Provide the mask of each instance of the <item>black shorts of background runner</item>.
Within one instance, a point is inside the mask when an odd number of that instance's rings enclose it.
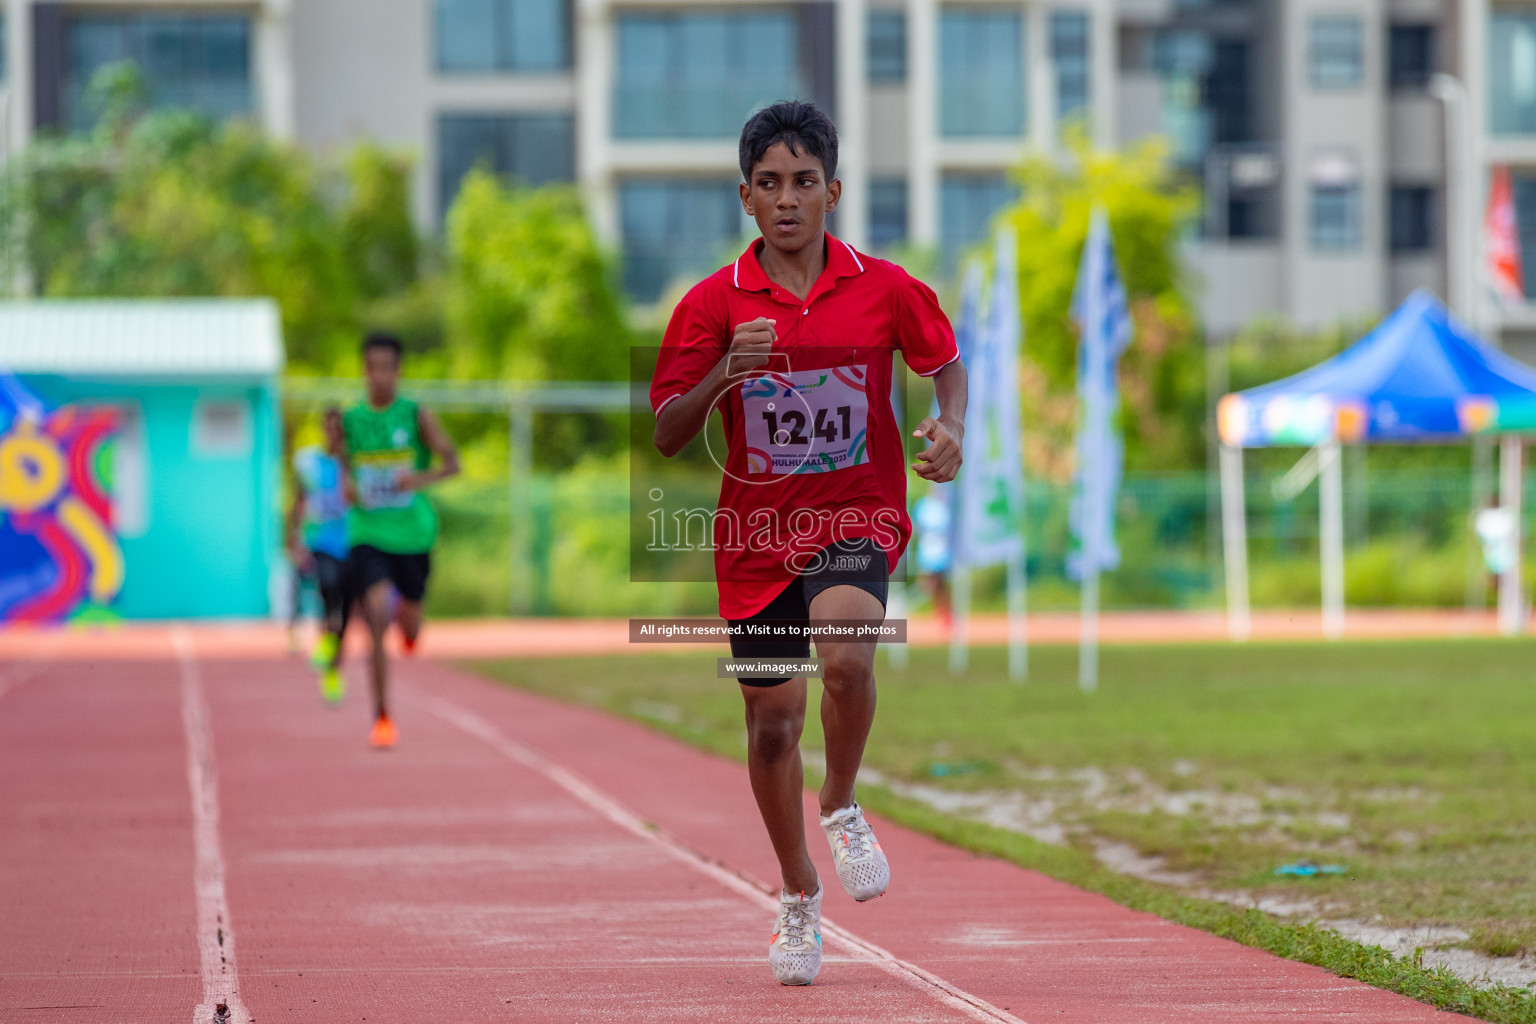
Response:
[[[887,555],[869,538],[837,542],[824,549],[813,561],[813,567],[795,577],[784,590],[759,612],[749,618],[727,620],[732,629],[731,648],[733,659],[808,658],[810,653],[810,638],[804,635],[795,639],[756,638],[742,633],[742,628],[750,623],[783,623],[806,629],[810,624],[809,608],[812,600],[823,591],[835,586],[851,585],[870,593],[885,607],[888,595],[889,569]],[[742,686],[773,687],[788,681],[792,677],[770,678],[738,678]]]
[[[326,626],[338,634],[344,632],[349,616],[351,598],[347,584],[347,575],[344,561],[333,556],[319,551],[310,551],[314,568],[313,573],[322,604]]]
[[[352,594],[361,599],[371,587],[383,580],[391,581],[403,600],[419,602],[424,596],[430,569],[430,553],[401,554],[383,551],[368,545],[357,545],[352,548],[346,561],[346,578]]]

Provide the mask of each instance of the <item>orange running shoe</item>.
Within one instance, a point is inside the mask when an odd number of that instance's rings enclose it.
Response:
[[[385,749],[392,748],[397,741],[398,731],[391,719],[386,715],[380,715],[375,722],[371,731],[370,738],[370,745],[377,749]]]

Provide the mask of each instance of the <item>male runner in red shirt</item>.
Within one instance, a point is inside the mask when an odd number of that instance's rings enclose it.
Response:
[[[934,379],[940,415],[925,419],[915,433],[931,442],[912,468],[929,481],[952,480],[960,465],[967,382],[950,325],[931,290],[893,264],[860,253],[825,231],[825,220],[839,202],[836,130],[828,118],[811,104],[792,102],[769,107],[749,118],[740,137],[741,201],[763,235],[738,259],[695,286],[678,305],[668,327],[651,391],[657,448],[670,458],[694,438],[719,406],[729,447],[713,535],[721,615],[731,623],[733,658],[805,658],[809,639],[755,639],[749,627],[772,622],[808,627],[835,621],[883,622],[890,573],[910,538],[903,443],[890,401],[894,354],[899,350],[911,370]],[[807,853],[801,801],[803,778],[798,744],[806,711],[807,679],[739,678],[746,708],[750,776],[757,803],[781,866],[784,888],[768,959],[774,974],[784,984],[809,984],[820,969],[820,881]],[[822,717],[826,740],[826,780],[820,792],[821,819],[844,889],[859,902],[881,895],[889,883],[889,865],[854,797],[854,783],[875,710],[874,641],[816,639],[824,665]]]

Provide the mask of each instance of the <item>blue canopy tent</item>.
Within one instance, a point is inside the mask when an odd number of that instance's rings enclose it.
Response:
[[[1476,435],[1516,433],[1536,429],[1536,370],[1489,346],[1453,317],[1435,296],[1421,289],[1346,351],[1305,371],[1276,382],[1225,396],[1218,405],[1222,481],[1224,549],[1227,572],[1229,627],[1236,638],[1248,635],[1246,536],[1241,452],[1243,448],[1300,445],[1313,448],[1287,479],[1297,492],[1315,476],[1319,479],[1325,634],[1337,637],[1343,630],[1342,487],[1339,450],[1342,443],[1454,442]],[[1502,457],[1504,503],[1518,519],[1520,446],[1518,438],[1508,437]],[[1501,621],[1509,632],[1519,627],[1518,559],[1500,588]]]

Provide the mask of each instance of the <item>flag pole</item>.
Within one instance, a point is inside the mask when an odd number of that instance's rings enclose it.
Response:
[[[953,528],[951,533],[950,562],[951,626],[949,656],[949,667],[952,674],[961,675],[967,671],[969,654],[973,544],[972,532],[975,528],[975,469],[962,468],[953,483],[951,512]],[[960,355],[969,372],[979,363],[983,355],[981,318],[982,268],[973,262],[966,267],[956,333]],[[982,422],[986,404],[982,394],[974,394],[966,409],[965,422],[966,429]]]
[[[906,576],[910,574],[911,557],[909,553],[899,564],[905,571],[900,579],[891,580],[889,587],[886,615],[887,619],[909,620],[906,596]],[[890,397],[894,417],[899,429],[905,434],[907,430],[905,415],[904,377],[897,371],[892,373]],[[909,661],[909,649],[906,642],[896,643],[884,643],[889,666],[894,670],[906,671]],[[910,620],[906,625],[910,629]]]
[[[1102,501],[1100,462],[1104,454],[1101,423],[1102,390],[1099,381],[1103,371],[1099,357],[1102,346],[1090,343],[1088,366],[1089,379],[1085,412],[1088,418],[1087,443],[1083,447],[1084,507],[1083,511],[1082,574],[1079,675],[1080,690],[1085,693],[1094,693],[1098,687],[1099,667],[1100,543],[1103,526],[1100,516]],[[1091,298],[1086,302],[1091,318],[1100,312],[1094,308],[1098,303]],[[1096,324],[1098,319],[1089,319],[1088,324]]]
[[[1009,645],[1009,672],[1011,680],[1022,681],[1028,678],[1027,592],[1025,543],[1021,534],[1017,554],[1009,559],[1007,566],[1007,590]]]
[[[959,675],[964,674],[968,668],[970,607],[971,603],[971,575],[969,567],[960,559],[952,556],[951,569],[951,631],[949,657],[949,667],[952,674]]]
[[[1006,557],[1006,575],[1010,679],[1019,683],[1028,677],[1027,583],[1027,553],[1025,491],[1026,474],[1023,451],[1019,367],[1023,333],[1017,286],[1017,232],[1006,224],[996,232],[992,324],[997,361],[997,380],[993,382],[1001,428],[1007,435],[1000,450],[1013,455],[1001,464],[1007,480],[1008,510],[1006,525],[1013,535]]]
[[[1101,545],[1104,525],[1102,521],[1104,439],[1103,380],[1107,341],[1104,336],[1105,300],[1102,278],[1106,272],[1104,250],[1097,237],[1101,212],[1095,209],[1087,243],[1088,253],[1084,264],[1088,285],[1084,291],[1079,343],[1086,353],[1083,368],[1087,379],[1084,391],[1086,428],[1080,454],[1083,463],[1078,470],[1083,481],[1082,536],[1082,583],[1080,625],[1079,684],[1081,692],[1092,693],[1097,690],[1099,673],[1099,625]]]

